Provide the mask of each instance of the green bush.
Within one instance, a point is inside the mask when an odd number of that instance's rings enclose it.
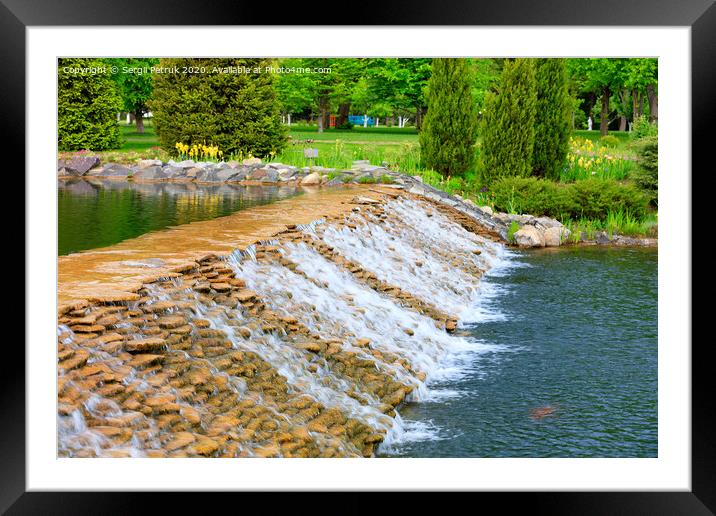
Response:
[[[338,130],[352,130],[354,126],[350,121],[346,121],[346,122],[337,125],[336,128]]]
[[[69,151],[85,149],[100,151],[119,148],[121,144],[119,125],[117,121],[117,113],[122,109],[122,101],[106,63],[98,59],[72,58],[63,58],[58,60],[58,150]]]
[[[541,58],[536,60],[536,95],[535,134],[532,166],[534,175],[557,180],[565,163],[569,147],[570,122],[569,117],[572,102],[568,92],[565,60],[557,58]]]
[[[618,147],[619,143],[619,139],[616,137],[612,135],[605,135],[600,138],[600,144],[606,147],[614,148]]]
[[[210,58],[173,58],[161,60],[160,67],[178,67],[181,71],[186,67],[196,73],[168,73],[155,75],[153,99],[149,103],[158,136],[162,147],[176,156],[175,142],[217,145],[224,155],[237,154],[251,154],[258,157],[265,157],[272,152],[278,152],[285,146],[287,130],[280,122],[280,109],[273,83],[274,73],[233,73],[230,68],[262,69],[270,64],[269,59]]]
[[[428,108],[419,136],[421,157],[423,168],[435,170],[446,176],[460,176],[473,166],[475,155],[474,147],[477,137],[477,110],[472,94],[472,85],[470,71],[467,60],[459,58],[434,58],[432,66],[432,74],[428,84],[427,102]]]
[[[515,213],[526,213],[538,216],[548,216],[559,219],[571,218],[575,219],[584,218],[605,219],[610,212],[622,211],[636,218],[643,217],[646,211],[647,199],[637,187],[612,180],[589,179],[567,184],[557,183],[548,180],[533,178],[504,178],[494,183],[491,189],[497,210]]]
[[[654,206],[658,205],[658,136],[651,136],[635,141],[632,145],[638,156],[638,167],[634,177],[635,182],[648,196],[650,201]]]
[[[491,188],[494,198],[495,207],[499,210],[511,213],[526,213],[536,215],[547,215],[558,218],[567,216],[576,210],[566,186],[552,181],[529,177],[531,178],[504,178],[496,182]]]
[[[497,93],[491,93],[486,96],[485,109],[481,131],[482,137],[482,154],[481,173],[485,182],[490,183],[501,177],[525,177],[531,175],[532,171],[535,130],[536,93],[535,82],[535,72],[533,60],[519,58],[512,61],[506,60]]]
[[[647,137],[658,135],[658,125],[650,122],[648,117],[644,115],[640,116],[633,122],[630,135],[632,139],[636,140]]]

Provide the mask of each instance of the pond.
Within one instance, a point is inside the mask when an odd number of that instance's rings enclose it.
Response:
[[[432,402],[407,404],[400,410],[402,417],[415,427],[423,429],[424,436],[382,456],[431,457],[657,457],[657,251],[653,249],[619,249],[599,247],[576,247],[518,253],[511,268],[486,278],[491,295],[480,309],[493,316],[464,328],[472,338],[495,345],[496,352],[481,356],[460,378],[431,387],[444,394]]]
[[[195,221],[212,219],[254,206],[266,204],[298,194],[302,191],[294,186],[279,186],[200,185],[188,183],[139,183],[115,180],[91,180],[78,179],[58,181],[58,255],[65,255],[84,250],[107,246],[141,235],[148,232]]]

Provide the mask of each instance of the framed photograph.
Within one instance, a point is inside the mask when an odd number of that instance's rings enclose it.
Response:
[[[716,25],[713,2],[631,3],[596,10],[589,2],[510,3],[492,7],[415,5],[398,17],[384,4],[339,26],[320,5],[284,26],[268,6],[213,5],[206,9],[134,2],[96,6],[3,0],[0,12],[6,73],[1,77],[6,118],[13,121],[9,149],[25,149],[26,233],[26,345],[4,377],[3,484],[0,508],[10,513],[127,512],[134,506],[128,491],[448,491],[502,492],[500,503],[551,514],[638,512],[653,514],[713,514],[714,447],[710,440],[713,409],[703,347],[691,346],[691,162],[708,148]]]

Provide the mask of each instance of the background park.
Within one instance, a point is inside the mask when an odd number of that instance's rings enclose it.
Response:
[[[134,163],[141,159],[193,159],[197,161],[238,161],[254,157],[295,166],[332,167],[331,180],[359,159],[422,178],[424,182],[498,211],[548,216],[561,220],[575,238],[600,231],[635,236],[657,236],[658,79],[656,59],[591,58],[587,59],[315,58],[265,59],[158,59],[136,58],[92,59],[59,59],[58,72],[58,149],[61,160],[78,155],[97,155],[103,162]],[[306,157],[306,148],[318,149],[318,157]]]
[[[76,457],[656,457],[658,453],[657,253],[658,89],[656,59],[291,58],[71,59],[58,62],[58,456]]]

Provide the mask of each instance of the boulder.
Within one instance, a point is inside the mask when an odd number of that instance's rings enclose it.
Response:
[[[548,228],[544,231],[545,243],[546,247],[551,247],[560,246],[562,242],[568,238],[570,234],[570,232],[567,228],[554,226]]]
[[[163,168],[164,175],[166,173],[167,178],[174,179],[179,179],[187,177],[187,169],[180,167],[169,165]]]
[[[262,163],[261,159],[253,157],[254,158],[249,158],[242,160],[242,164],[246,166],[255,165],[259,165]]]
[[[132,170],[120,164],[110,163],[103,167],[102,171],[97,174],[98,176],[103,177],[123,177],[125,178],[132,175]]]
[[[76,156],[68,160],[58,160],[58,173],[64,168],[64,173],[61,175],[76,176],[81,176],[86,174],[91,169],[99,165],[100,159],[96,156]]]
[[[302,185],[319,185],[321,181],[321,177],[318,172],[313,172],[302,179],[300,183]]]
[[[492,216],[493,214],[493,210],[488,206],[481,206],[477,208],[485,214],[489,216]]]
[[[256,181],[261,180],[266,177],[268,173],[268,169],[262,168],[255,168],[257,169],[253,169],[248,175],[246,179]]]
[[[156,166],[150,166],[143,169],[137,170],[133,175],[133,180],[156,180],[165,179],[169,176],[163,171],[162,167],[154,165]]]
[[[527,248],[532,247],[545,247],[545,237],[543,233],[535,227],[530,225],[525,225],[514,234],[514,238],[519,247]]]
[[[151,166],[162,166],[163,164],[164,163],[160,160],[156,159],[142,159],[144,160],[139,160],[137,164],[138,168],[141,169],[147,168]]]

